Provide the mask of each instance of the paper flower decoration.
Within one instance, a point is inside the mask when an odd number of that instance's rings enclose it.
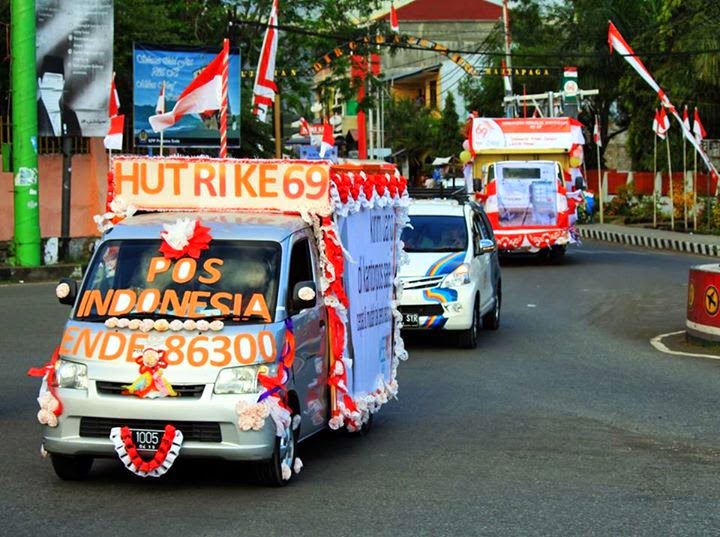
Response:
[[[167,259],[178,259],[182,257],[187,256],[197,259],[200,255],[202,251],[209,248],[209,243],[212,238],[209,233],[210,228],[202,226],[199,220],[185,219],[179,219],[173,224],[164,224],[164,231],[160,232],[163,241],[160,247],[160,251]]]

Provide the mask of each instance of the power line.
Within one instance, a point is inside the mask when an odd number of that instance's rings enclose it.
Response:
[[[327,39],[332,39],[342,43],[353,42],[370,46],[415,50],[429,50],[424,47],[407,43],[389,42],[376,42],[366,37],[354,38],[345,35],[317,32],[294,26],[278,24],[272,27],[285,32]],[[617,52],[613,53],[619,57],[629,56],[634,57],[644,57],[691,56],[720,53],[720,47],[710,49],[700,49],[680,51],[637,51],[633,54],[622,54]],[[511,52],[511,57],[516,58],[605,58],[609,53],[603,53],[599,52],[587,53],[558,51],[550,53],[523,53]],[[442,49],[445,54],[477,54],[492,57],[505,57],[505,52],[475,52],[470,50],[454,49]],[[267,27],[265,23],[259,21],[241,20],[237,24]]]

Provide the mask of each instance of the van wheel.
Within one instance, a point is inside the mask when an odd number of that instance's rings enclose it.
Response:
[[[481,321],[480,316],[479,297],[476,297],[473,311],[472,324],[467,330],[463,330],[458,333],[458,346],[462,348],[473,349],[477,347],[478,339],[478,333]]]
[[[91,469],[93,462],[93,458],[88,456],[72,456],[50,453],[53,468],[57,476],[64,480],[74,481],[86,479]]]
[[[500,325],[500,321],[501,301],[502,295],[500,282],[498,282],[498,286],[496,292],[496,297],[493,309],[487,313],[482,318],[482,325],[485,330],[497,330]]]
[[[550,250],[549,255],[551,263],[557,264],[562,263],[566,252],[566,246],[562,245],[563,246],[553,245]]]
[[[275,444],[272,456],[270,460],[258,463],[257,467],[257,471],[259,479],[263,484],[270,486],[279,487],[287,485],[292,479],[294,475],[294,467],[297,456],[297,440],[299,436],[299,427],[293,430],[291,419],[291,425],[286,428],[282,436],[275,438]],[[283,475],[282,470],[284,464],[290,469],[290,475],[289,479],[283,479]]]
[[[368,419],[358,430],[351,432],[348,431],[348,435],[352,437],[361,437],[365,436],[370,433],[372,428],[373,420],[374,413],[370,413]]]

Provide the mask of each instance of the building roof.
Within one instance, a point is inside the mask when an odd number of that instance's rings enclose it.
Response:
[[[435,0],[414,0],[404,5],[395,7],[401,29],[403,21],[461,21],[498,20],[502,15],[502,7],[496,3],[485,0],[445,0],[441,1]],[[382,17],[389,19],[389,11]]]

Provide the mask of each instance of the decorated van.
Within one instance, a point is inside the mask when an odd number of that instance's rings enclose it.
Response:
[[[48,454],[59,478],[80,479],[87,475],[95,458],[117,457],[128,470],[142,477],[161,477],[179,457],[255,461],[260,477],[269,484],[284,485],[302,468],[296,444],[326,427],[359,431],[368,429],[373,413],[397,394],[396,373],[399,361],[407,357],[400,334],[401,316],[397,309],[396,271],[403,257],[399,234],[407,220],[407,183],[392,166],[375,164],[333,165],[323,161],[245,160],[198,158],[142,158],[123,156],[114,158],[109,179],[108,213],[96,218],[104,233],[80,284],[66,278],[55,288],[59,301],[72,307],[61,341],[47,365],[28,372],[41,378],[38,419],[43,425],[42,451]]]

